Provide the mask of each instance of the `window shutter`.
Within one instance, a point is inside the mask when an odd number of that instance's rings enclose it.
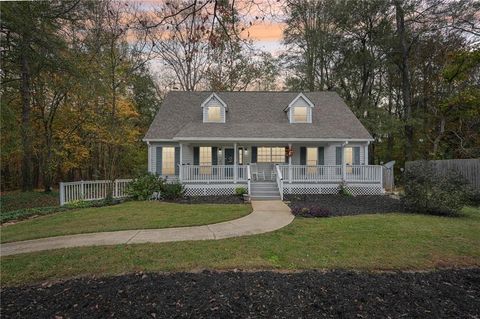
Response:
[[[356,165],[360,165],[360,147],[353,147],[353,164]]]
[[[289,155],[288,157],[289,148],[287,145],[285,148],[285,163],[288,163],[289,161]]]
[[[251,148],[252,156],[251,154],[252,158],[251,162],[253,163],[257,163],[257,148],[258,147],[254,146]]]
[[[179,176],[179,172],[180,156],[180,147],[175,147],[174,162],[175,160],[175,175],[178,176]]]
[[[306,147],[300,147],[300,165],[306,165]]]
[[[218,148],[216,147],[212,147],[212,165],[218,165]]]
[[[199,147],[193,147],[193,159],[194,165],[199,165]]]
[[[336,147],[336,165],[342,165],[342,147]]]
[[[322,165],[326,164],[324,162],[324,147],[318,147],[318,165]]]
[[[157,175],[162,175],[162,147],[157,147],[156,150],[156,169],[155,171]]]

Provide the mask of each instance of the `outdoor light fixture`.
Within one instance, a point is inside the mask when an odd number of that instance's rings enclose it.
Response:
[[[222,149],[220,147],[218,150],[218,154],[221,154],[222,153]]]
[[[244,148],[244,151],[245,155],[248,155],[248,149],[246,148]]]

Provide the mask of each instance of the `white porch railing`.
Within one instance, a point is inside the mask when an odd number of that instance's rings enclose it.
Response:
[[[294,182],[341,182],[343,178],[343,169],[342,165],[318,165],[314,166],[300,165],[278,165],[285,181]],[[382,183],[382,166],[376,165],[347,165],[345,168],[345,182],[371,183]]]
[[[180,168],[181,170],[182,182],[187,183],[207,183],[230,182],[246,182],[248,179],[247,169],[248,165],[236,165],[238,166],[230,165],[181,165]],[[236,175],[235,172],[235,166],[236,168]]]
[[[283,177],[282,172],[279,166],[280,165],[276,165],[275,167],[276,173],[276,180],[280,195],[281,199],[282,201],[283,199],[283,193],[284,195],[283,186]]]
[[[127,197],[126,190],[127,184],[133,180],[131,179],[118,179],[113,182],[108,180],[87,181],[69,182],[60,182],[60,205],[62,206],[68,203],[79,200],[91,201],[94,200],[100,200],[107,197],[107,193],[111,191],[114,198],[122,198]]]

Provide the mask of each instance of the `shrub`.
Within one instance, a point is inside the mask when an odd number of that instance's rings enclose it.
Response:
[[[156,175],[149,173],[140,176],[135,179],[127,185],[126,193],[136,200],[145,200],[149,199],[154,192],[160,192],[164,186],[164,181]]]
[[[450,215],[457,214],[467,201],[467,182],[461,175],[454,171],[444,174],[436,174],[434,168],[425,161],[422,162],[412,163],[405,172],[405,193],[403,198],[403,202],[407,210],[417,212],[424,212],[429,214]]]
[[[327,217],[331,216],[331,212],[326,209],[315,206],[303,207],[305,206],[298,206],[292,208],[292,213],[294,216],[301,217],[311,218],[322,217]]]
[[[162,185],[161,192],[161,196],[163,199],[170,200],[175,200],[184,197],[184,191],[185,191],[184,187],[181,183],[175,182],[177,183],[165,183]]]
[[[244,196],[243,195],[248,193],[247,189],[243,187],[237,187],[235,190],[236,195],[240,196]]]

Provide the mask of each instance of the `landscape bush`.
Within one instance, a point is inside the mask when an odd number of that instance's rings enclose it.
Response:
[[[160,193],[162,199],[170,200],[174,200],[179,199],[184,197],[184,194],[185,190],[183,184],[176,182],[172,183],[163,183],[161,187]]]
[[[296,206],[292,208],[292,214],[297,217],[313,218],[322,217],[327,217],[331,216],[331,212],[326,209],[316,206]]]
[[[459,173],[452,171],[447,174],[437,174],[432,166],[425,161],[411,164],[405,172],[405,193],[403,197],[403,203],[408,211],[431,214],[444,215],[456,215],[468,201],[468,192],[467,182]]]
[[[134,199],[137,200],[146,200],[150,198],[154,192],[161,192],[164,188],[164,184],[165,186],[164,180],[155,175],[156,174],[147,173],[139,176],[129,183],[126,189],[126,193]]]
[[[248,193],[247,189],[243,187],[237,187],[235,190],[236,195],[240,196],[244,196],[243,195]]]

